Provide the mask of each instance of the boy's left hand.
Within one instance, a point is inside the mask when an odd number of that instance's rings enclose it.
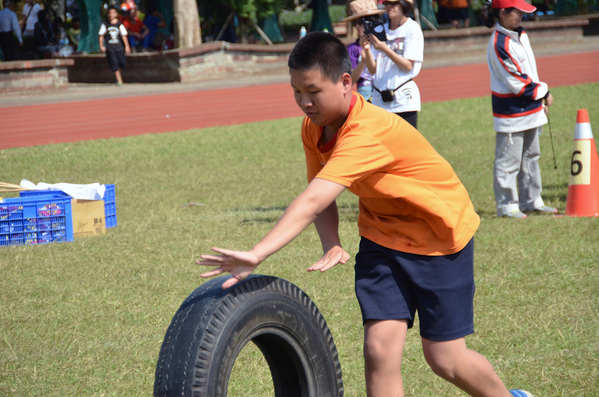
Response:
[[[319,271],[323,272],[331,268],[340,263],[345,264],[349,260],[350,256],[341,246],[336,246],[326,252],[316,263],[307,269],[307,271]]]

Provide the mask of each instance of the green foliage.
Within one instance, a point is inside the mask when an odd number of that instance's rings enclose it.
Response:
[[[294,11],[284,10],[280,12],[278,19],[281,26],[290,31],[297,30],[303,25],[307,28],[311,27],[313,10],[309,8],[299,13]],[[329,6],[329,14],[331,19],[331,23],[341,22],[347,15],[345,6],[339,5]]]
[[[0,396],[92,397],[151,396],[158,353],[168,325],[180,304],[203,280],[195,260],[214,246],[248,250],[275,225],[290,201],[306,187],[305,161],[299,132],[301,117],[248,124],[131,137],[0,150],[2,181],[16,183],[23,178],[36,182],[115,183],[118,225],[104,235],[60,244],[0,248]],[[521,221],[496,217],[492,183],[492,168],[495,144],[489,97],[472,99],[423,104],[418,123],[423,134],[452,165],[468,191],[482,222],[475,239],[475,334],[467,338],[468,346],[487,357],[508,387],[524,387],[538,396],[596,397],[599,374],[599,270],[598,219],[537,216]],[[304,270],[321,256],[320,241],[313,226],[260,266],[258,272],[287,279],[302,288],[317,304],[332,332],[340,356],[346,397],[365,396],[360,308],[353,292],[353,261],[317,275]],[[555,103],[550,114],[559,168],[554,171],[548,129],[540,136],[543,155],[540,160],[546,204],[565,210],[576,109],[587,108],[594,127],[599,125],[599,83],[552,89]],[[406,396],[465,396],[460,391],[434,375],[423,359],[417,325],[408,333],[402,367]],[[268,368],[258,350],[248,346],[236,362],[228,396],[273,396]],[[338,200],[341,242],[353,258],[358,249],[358,199],[346,191]]]
[[[278,13],[284,7],[284,0],[225,0],[220,3],[224,5],[236,12],[239,17],[248,18],[255,20],[262,19]]]

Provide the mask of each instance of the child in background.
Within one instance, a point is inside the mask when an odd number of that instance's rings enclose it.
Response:
[[[100,50],[106,54],[108,63],[115,74],[116,79],[119,86],[123,84],[121,73],[121,69],[125,69],[126,63],[125,53],[130,55],[131,51],[127,37],[127,30],[119,20],[118,15],[118,10],[114,7],[109,7],[107,13],[107,21],[102,24],[99,33],[99,42]]]
[[[338,231],[339,217],[335,199],[347,188],[360,198],[358,223],[361,241],[355,264],[355,289],[362,312],[364,328],[364,352],[367,395],[371,397],[403,396],[401,364],[407,330],[412,327],[416,311],[419,316],[424,356],[435,373],[473,396],[493,397],[530,396],[527,392],[516,390],[509,392],[485,358],[466,347],[465,336],[473,333],[473,236],[480,222],[466,190],[447,161],[439,155],[419,132],[403,119],[369,103],[361,96],[352,93],[351,62],[344,44],[332,34],[313,32],[300,39],[289,56],[290,77],[296,103],[306,115],[302,125],[302,138],[307,162],[308,186],[288,207],[276,225],[260,242],[247,252],[213,248],[218,255],[202,255],[197,264],[216,267],[201,276],[210,277],[228,272],[233,276],[221,286],[226,289],[249,276],[261,262],[288,244],[314,221],[325,254],[308,271],[324,271],[349,260],[349,255],[342,247]]]
[[[81,30],[81,25],[80,20],[77,16],[72,19],[71,26],[67,32],[67,36],[74,50],[77,51],[78,45],[79,45]]]
[[[487,58],[491,79],[492,102],[494,125],[496,133],[496,146],[494,168],[494,188],[497,210],[497,215],[520,219],[527,218],[526,211],[541,214],[557,214],[556,208],[546,206],[541,196],[542,188],[540,169],[538,162],[540,155],[539,135],[542,130],[542,126],[548,122],[546,115],[554,101],[546,83],[540,82],[536,66],[536,61],[527,34],[520,25],[524,13],[534,12],[536,8],[522,0],[494,0],[483,9],[481,16],[487,27],[495,26],[495,31],[489,40]]]
[[[356,42],[350,44],[347,49],[352,63],[352,81],[356,83],[358,92],[367,100],[370,101],[372,94],[372,76],[366,66],[366,61],[363,46],[364,42],[368,40],[365,34],[365,28],[364,24],[365,20],[377,18],[380,19],[380,15],[385,11],[378,8],[375,0],[355,0],[350,3],[351,16],[344,19],[344,23],[352,20],[359,36]]]

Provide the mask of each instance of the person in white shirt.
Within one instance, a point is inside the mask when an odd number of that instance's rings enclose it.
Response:
[[[17,15],[13,10],[14,5],[13,0],[4,0],[3,4],[4,8],[0,12],[0,47],[4,55],[4,61],[10,61],[16,59],[15,54],[15,35],[18,40],[21,47],[23,44],[20,27]]]
[[[418,75],[423,61],[424,38],[420,26],[412,19],[408,17],[414,5],[414,0],[387,0],[383,2],[389,20],[384,26],[387,41],[381,41],[373,34],[368,34],[370,45],[366,44],[364,47],[368,69],[373,76],[373,90],[372,103],[402,117],[416,128],[417,124],[417,113],[421,108],[420,93],[417,85],[412,79]]]
[[[533,12],[537,9],[523,0],[494,0],[483,9],[481,16],[487,27],[496,27],[488,43],[487,58],[490,75],[494,128],[496,132],[496,144],[494,168],[494,190],[497,208],[497,215],[520,219],[527,218],[526,212],[541,214],[557,214],[556,208],[546,206],[541,196],[542,187],[539,163],[540,153],[539,136],[543,125],[547,123],[548,106],[553,105],[553,98],[546,83],[540,81],[533,52],[527,34],[520,25],[524,14]]]
[[[38,21],[38,14],[42,9],[41,5],[35,2],[35,0],[25,0],[25,4],[23,8],[23,20],[21,21],[21,25],[25,24],[25,28],[23,32],[23,36],[34,36],[34,31],[35,25]]]

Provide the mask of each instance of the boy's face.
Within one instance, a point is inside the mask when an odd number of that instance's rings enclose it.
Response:
[[[334,82],[324,76],[318,67],[306,70],[290,70],[291,82],[294,92],[294,97],[297,104],[310,120],[315,124],[321,126],[331,126],[336,130],[342,126],[345,121],[349,107],[348,95],[351,93],[351,87],[352,83],[350,74],[345,73],[338,81]]]
[[[117,18],[118,16],[118,14],[116,10],[114,9],[110,9],[108,12],[108,16],[109,20],[112,20]]]

